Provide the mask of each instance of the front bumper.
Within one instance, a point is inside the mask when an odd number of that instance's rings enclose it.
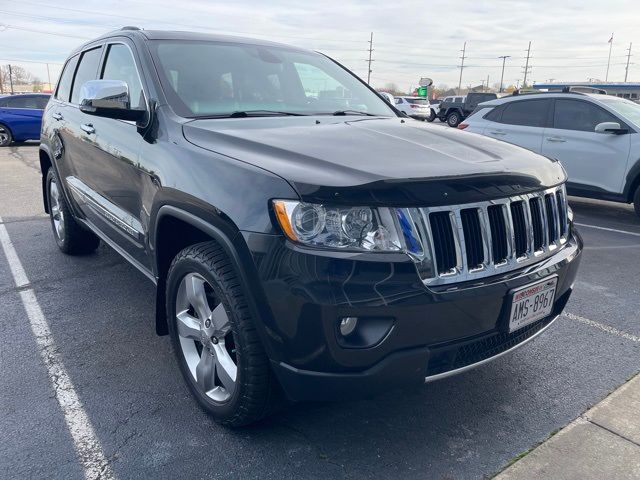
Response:
[[[288,397],[293,400],[331,400],[367,396],[396,387],[415,385],[464,371],[510,351],[527,342],[549,327],[561,312],[569,298],[579,265],[582,241],[574,230],[569,241],[552,256],[538,263],[499,277],[491,277],[475,283],[426,288],[419,279],[412,261],[402,254],[361,255],[305,249],[295,246],[278,236],[242,233],[253,256],[264,292],[261,328],[273,369]],[[552,274],[558,277],[556,297],[552,314],[511,334],[507,332],[506,298],[512,289],[540,280]],[[349,316],[390,322],[391,328],[379,342],[360,349],[341,343],[337,325],[340,319]]]

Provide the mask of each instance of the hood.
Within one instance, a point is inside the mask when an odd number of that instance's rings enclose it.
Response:
[[[292,185],[303,199],[309,201],[330,201],[350,204],[435,205],[472,202],[508,196],[550,187],[565,181],[565,174],[559,163],[518,147],[467,132],[425,124],[418,121],[396,118],[320,117],[285,117],[194,120],[183,126],[185,138],[195,145],[261,168],[280,176]]]

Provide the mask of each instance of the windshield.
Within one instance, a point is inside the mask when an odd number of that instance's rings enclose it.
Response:
[[[252,112],[257,115],[299,114],[303,115],[324,114],[333,114],[337,112],[358,113],[380,116],[395,116],[394,111],[381,99],[347,71],[323,55],[282,47],[208,41],[189,41],[159,40],[150,42],[152,53],[155,58],[163,88],[173,109],[180,115],[186,117],[208,117],[227,116],[235,112]]]
[[[429,103],[427,99],[419,98],[417,98],[405,97],[406,101],[412,104],[423,105],[428,105]]]
[[[633,123],[640,126],[640,105],[626,99],[608,98],[602,98],[598,97],[598,100],[613,110],[614,112]]]

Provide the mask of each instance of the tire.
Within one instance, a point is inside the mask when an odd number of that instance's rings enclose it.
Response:
[[[279,388],[257,333],[253,317],[246,299],[249,294],[242,285],[233,265],[217,242],[205,242],[185,248],[174,259],[169,270],[166,286],[166,305],[170,336],[180,369],[189,389],[201,407],[218,422],[228,427],[239,427],[253,423],[270,414],[280,402]]]
[[[640,186],[638,186],[635,193],[633,201],[634,207],[636,213],[640,218]]]
[[[3,147],[8,146],[12,143],[13,139],[12,134],[8,127],[2,124],[0,124],[0,147]]]
[[[59,186],[60,183],[52,167],[47,170],[46,183],[46,188],[50,219],[54,237],[59,248],[63,253],[71,255],[91,253],[99,246],[100,240],[95,234],[83,228],[74,218],[69,208],[65,198]]]
[[[450,113],[447,117],[446,121],[449,126],[454,128],[458,126],[461,120],[460,117],[459,113],[454,111]]]
[[[432,122],[434,121],[436,117],[435,113],[433,109],[432,110],[431,108],[429,117],[426,118],[426,121],[431,123]]]

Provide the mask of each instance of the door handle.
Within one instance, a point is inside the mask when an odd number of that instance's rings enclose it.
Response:
[[[560,137],[547,137],[547,141],[551,142],[562,143],[567,141],[564,138]]]
[[[52,116],[55,120],[59,121],[63,119],[63,115],[61,113],[57,112],[56,112],[52,114]]]
[[[496,130],[494,131],[489,131],[489,133],[493,135],[497,135],[501,136],[506,135],[506,131]]]
[[[88,123],[90,124],[82,124],[80,128],[85,132],[88,134],[94,134],[95,132],[95,130],[92,124]]]

